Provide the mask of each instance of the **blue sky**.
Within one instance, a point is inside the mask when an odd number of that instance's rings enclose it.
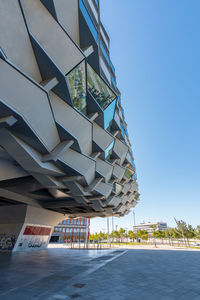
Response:
[[[140,203],[135,207],[136,219],[137,224],[143,221],[166,221],[169,226],[175,226],[173,218],[182,219],[194,226],[200,224],[200,89],[200,21],[199,17],[200,5],[200,0],[101,0],[101,19],[111,39],[110,49],[111,59],[116,69],[117,83],[122,95],[122,104],[124,108],[130,138],[135,158],[139,188],[141,195]],[[131,212],[129,215],[122,218],[114,218],[114,225],[130,228],[133,223],[133,216]],[[91,231],[99,231],[106,227],[106,219],[95,218],[91,222]]]

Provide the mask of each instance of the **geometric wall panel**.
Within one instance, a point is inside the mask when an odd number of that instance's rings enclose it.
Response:
[[[116,82],[115,70],[110,58],[109,47],[109,38],[99,18],[99,6],[98,1],[76,0],[53,0],[49,1],[41,0],[20,0],[6,1],[0,0],[0,79],[0,206],[17,206],[26,204],[42,208],[47,212],[51,211],[63,214],[70,217],[121,216],[129,212],[130,208],[135,206],[139,199],[137,180],[134,160],[130,145],[124,113],[121,102],[121,95]]]

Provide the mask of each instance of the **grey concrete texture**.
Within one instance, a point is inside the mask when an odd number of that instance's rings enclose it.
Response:
[[[0,0],[0,156],[0,206],[10,205],[25,204],[52,210],[63,215],[74,217],[84,216],[89,217],[114,215],[121,216],[127,213],[129,209],[137,204],[138,198],[138,189],[136,178],[128,177],[125,172],[129,166],[136,173],[123,112],[119,99],[121,93],[103,78],[103,73],[98,62],[102,52],[97,41],[93,39],[91,29],[86,19],[98,16],[98,10],[93,1],[82,1],[88,14],[86,18],[82,12],[78,0],[50,0],[16,0],[10,1]],[[111,104],[115,104],[113,111],[109,117],[108,127],[104,124],[106,117],[105,109]],[[103,35],[107,36],[99,20],[93,22],[97,32],[104,31]],[[86,111],[82,111],[79,105],[84,97],[86,104]],[[98,77],[98,88],[95,84],[89,91],[89,81],[95,81]],[[93,78],[89,80],[88,70],[89,64],[92,70]],[[77,70],[81,63],[82,68],[76,74],[71,71]],[[116,192],[115,187],[117,182],[121,188]],[[111,66],[107,66],[108,71],[111,77]],[[70,81],[68,76],[73,73]],[[80,94],[78,86],[82,87]],[[86,56],[87,49],[90,49]]]
[[[29,254],[21,253],[7,254],[9,253],[0,253],[0,273],[1,277],[0,286],[0,299],[11,300],[22,300],[41,299],[45,300],[62,299],[107,300],[177,300],[196,300],[200,299],[200,287],[199,283],[200,277],[199,269],[200,259],[200,253],[197,251],[139,250],[128,250],[124,249],[116,250],[78,250],[56,249],[50,249]]]

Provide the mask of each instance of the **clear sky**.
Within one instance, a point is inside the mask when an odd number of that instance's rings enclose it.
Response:
[[[182,219],[194,226],[200,223],[200,32],[200,0],[100,0],[101,6],[101,19],[111,39],[110,49],[111,59],[116,69],[117,83],[122,95],[122,104],[124,108],[126,120],[128,124],[128,130],[135,158],[139,189],[141,195],[139,204],[135,207],[136,223],[144,221],[166,221],[169,226],[175,226],[173,218]],[[119,219],[114,217],[114,226],[130,228],[133,224],[133,216],[131,212],[129,215]],[[95,218],[91,222],[91,231],[98,231],[106,228],[106,219]]]

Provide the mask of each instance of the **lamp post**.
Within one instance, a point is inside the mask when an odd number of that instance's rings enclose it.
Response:
[[[114,243],[114,218],[112,214],[112,243]]]
[[[133,216],[134,222],[134,226],[136,226],[135,215],[135,211],[133,209]]]
[[[108,246],[110,241],[109,236],[109,217],[107,217],[107,244]]]
[[[129,228],[125,227],[126,236],[127,244],[128,242],[128,229]]]

